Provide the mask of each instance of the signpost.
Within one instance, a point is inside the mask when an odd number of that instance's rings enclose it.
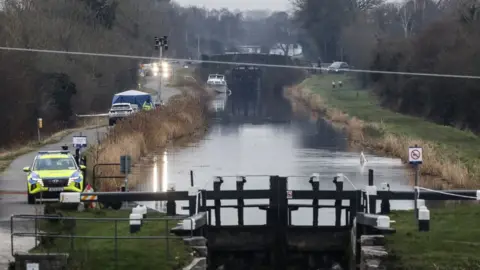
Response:
[[[419,173],[419,165],[423,163],[423,149],[417,145],[413,146],[415,147],[409,147],[408,156],[409,154],[409,163],[413,165],[415,170],[415,185],[414,196],[415,196],[414,200],[414,204],[415,214],[417,218],[418,216],[418,188],[415,187],[418,187]]]
[[[79,149],[87,147],[87,137],[85,136],[73,136],[72,140],[73,146],[77,149]]]
[[[131,171],[131,156],[127,155],[124,155],[120,157],[120,172],[124,174],[125,174],[125,191],[128,191],[128,175]]]

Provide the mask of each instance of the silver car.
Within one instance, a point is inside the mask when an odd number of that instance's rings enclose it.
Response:
[[[117,104],[113,104],[108,114],[109,116],[109,126],[112,126],[119,120],[129,116],[137,112],[138,112],[138,105],[133,105],[129,103],[115,103]]]
[[[347,63],[343,62],[333,62],[327,69],[328,73],[342,73],[347,71],[351,68],[350,67]]]

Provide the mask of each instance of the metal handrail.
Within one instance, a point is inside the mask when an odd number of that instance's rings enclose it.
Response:
[[[35,237],[35,247],[37,246],[36,242],[38,237],[47,237],[63,239],[71,239],[71,246],[73,246],[73,239],[114,240],[115,263],[115,267],[118,268],[118,239],[125,240],[154,240],[165,239],[167,247],[166,250],[167,254],[167,258],[170,256],[169,251],[169,246],[168,239],[182,239],[183,237],[171,235],[170,236],[168,222],[171,221],[184,221],[187,219],[183,216],[169,216],[167,217],[143,218],[142,221],[166,221],[166,228],[165,235],[139,236],[135,235],[131,236],[118,236],[118,222],[129,221],[129,218],[114,218],[100,217],[96,218],[59,216],[53,215],[29,215],[22,214],[18,215],[13,215],[10,217],[11,251],[12,256],[16,255],[14,244],[14,237]],[[115,223],[114,236],[98,236],[70,234],[60,234],[44,232],[38,232],[38,220],[72,220],[101,222],[104,221],[111,221]],[[14,220],[35,220],[35,227],[34,232],[14,232]],[[194,233],[194,219],[190,218],[186,218],[191,222],[190,237],[193,237]]]

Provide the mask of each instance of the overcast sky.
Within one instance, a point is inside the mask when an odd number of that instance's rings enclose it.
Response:
[[[272,10],[286,10],[290,9],[290,0],[173,0],[183,6],[190,6],[190,5],[216,9],[223,8],[227,8],[231,10],[239,9],[240,10],[268,9]]]

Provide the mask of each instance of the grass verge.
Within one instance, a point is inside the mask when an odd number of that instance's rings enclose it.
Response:
[[[100,144],[95,146],[88,151],[87,162],[88,160],[90,169],[92,164],[107,163],[118,163],[121,155],[130,155],[132,159],[132,164],[136,163],[140,158],[148,153],[166,146],[168,142],[173,140],[191,135],[206,128],[207,123],[206,119],[207,101],[208,97],[204,95],[202,91],[197,91],[193,94],[193,90],[188,93],[184,93],[171,98],[165,106],[153,111],[145,112],[140,112],[120,122],[110,129],[106,137]],[[96,188],[102,191],[108,191],[117,190],[123,183],[124,179],[109,179],[107,178],[102,180],[100,185],[96,184]],[[119,175],[119,170],[118,166],[112,166],[108,167],[99,167],[97,171],[97,176],[112,176]],[[138,184],[135,177],[129,181],[129,190],[134,189]],[[91,171],[88,175],[92,175]]]
[[[480,217],[480,208],[469,205],[450,205],[449,207],[436,209],[431,211],[430,232],[419,232],[413,211],[403,211],[393,212],[390,217],[396,221],[395,226],[397,233],[387,237],[387,245],[392,260],[389,262],[388,269],[418,270],[416,269],[429,270],[475,270],[480,269],[480,259],[479,254],[480,240],[480,228],[471,225],[477,223]]]
[[[476,188],[479,184],[477,179],[480,174],[479,158],[478,153],[480,149],[480,138],[471,132],[459,130],[452,127],[439,125],[420,118],[397,113],[381,107],[377,99],[370,91],[357,89],[353,80],[344,75],[321,75],[309,78],[297,86],[287,89],[286,96],[299,106],[304,106],[323,115],[333,123],[341,126],[346,129],[352,142],[380,153],[401,158],[405,163],[408,159],[408,153],[407,148],[416,144],[424,148],[424,163],[421,167],[421,173],[425,176],[430,176],[436,180],[422,183],[426,186],[437,187],[453,187]],[[343,81],[343,88],[332,89],[332,81]]]
[[[144,221],[140,231],[133,234],[129,233],[129,221],[117,221],[117,236],[124,237],[149,236],[164,237],[169,236],[168,240],[164,239],[117,239],[117,255],[115,255],[115,239],[92,239],[93,236],[110,237],[115,237],[115,220],[104,221],[98,218],[128,218],[130,212],[126,210],[105,210],[97,211],[79,212],[61,211],[63,216],[85,218],[89,220],[75,220],[75,222],[67,222],[68,220],[62,220],[54,224],[45,221],[41,223],[41,230],[54,234],[64,235],[87,236],[91,239],[43,237],[43,243],[33,252],[66,252],[70,254],[68,269],[88,269],[92,270],[123,269],[180,269],[191,261],[190,252],[182,240],[169,233],[169,229],[174,227],[179,220],[156,220]],[[165,218],[161,213],[152,212],[148,214],[148,218]],[[117,269],[114,265],[117,260]]]
[[[36,150],[46,145],[56,143],[62,140],[66,136],[77,131],[108,125],[106,117],[94,117],[92,118],[87,118],[84,120],[80,120],[77,124],[77,128],[68,129],[57,132],[45,138],[40,141],[33,141],[16,146],[12,146],[7,149],[0,149],[0,172],[4,171],[10,164],[13,160],[19,156],[23,155]]]
[[[291,100],[294,110],[312,112],[321,115],[333,124],[345,129],[352,143],[372,150],[376,152],[402,158],[402,160],[407,161],[407,147],[417,144],[424,148],[424,163],[421,167],[421,174],[443,179],[443,181],[425,182],[421,185],[436,187],[474,187],[478,186],[475,176],[480,172],[476,164],[479,160],[476,154],[480,147],[480,139],[472,133],[445,126],[438,125],[420,118],[400,114],[381,107],[376,97],[369,90],[358,90],[354,81],[343,75],[322,75],[309,78],[299,85],[286,90],[286,96]],[[480,230],[472,226],[480,216],[480,208],[473,204],[461,205],[450,204],[444,208],[436,208],[431,211],[431,231],[427,233],[419,233],[413,211],[397,211],[391,214],[391,219],[396,221],[395,226],[397,233],[386,238],[391,258],[389,269],[465,269],[480,269],[480,261],[478,257],[478,249],[480,242],[474,242],[480,234]],[[343,87],[332,89],[332,81],[343,81]]]

